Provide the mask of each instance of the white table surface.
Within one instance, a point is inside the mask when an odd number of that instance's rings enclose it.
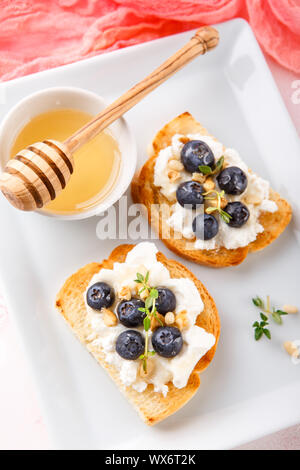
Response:
[[[0,297],[0,372],[1,376],[0,399],[0,449],[47,449],[52,447],[44,424],[28,364],[19,345],[17,334],[8,312]],[[271,59],[267,58],[268,63],[296,128],[300,135],[300,77],[282,68]],[[300,449],[300,425],[294,426],[240,447],[239,449]]]

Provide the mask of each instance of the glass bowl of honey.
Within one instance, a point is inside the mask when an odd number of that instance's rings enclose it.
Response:
[[[102,213],[117,201],[127,189],[132,179],[136,166],[137,153],[134,138],[124,118],[120,118],[106,129],[74,152],[74,171],[68,183],[58,196],[47,205],[36,211],[40,214],[63,219],[82,219]],[[108,105],[103,98],[93,92],[78,88],[70,87],[54,87],[45,89],[30,95],[15,105],[2,122],[0,128],[0,168],[2,172],[8,160],[16,155],[19,151],[36,142],[42,141],[48,138],[62,142],[92,119],[97,114]]]

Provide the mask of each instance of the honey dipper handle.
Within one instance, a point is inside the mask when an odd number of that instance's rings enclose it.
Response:
[[[219,39],[219,35],[217,30],[208,26],[199,29],[186,45],[180,49],[149,75],[140,82],[134,86],[101,112],[91,121],[67,139],[64,143],[69,152],[73,153],[77,149],[104,129],[130,109],[149,93],[165,81],[176,72],[182,68],[196,57],[203,54],[217,46]]]

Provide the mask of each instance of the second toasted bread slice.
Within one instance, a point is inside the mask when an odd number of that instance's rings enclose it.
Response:
[[[159,187],[154,184],[154,174],[156,161],[160,152],[171,145],[173,136],[177,134],[185,136],[192,134],[198,134],[211,137],[206,129],[187,112],[185,112],[166,124],[157,134],[152,142],[151,156],[135,177],[132,183],[131,189],[134,202],[143,204],[146,208],[149,222],[155,229],[166,246],[178,255],[200,264],[216,267],[224,267],[238,265],[245,259],[250,252],[261,250],[274,241],[284,230],[290,221],[292,212],[290,204],[270,188],[269,199],[276,203],[278,210],[274,212],[261,212],[259,222],[263,227],[263,231],[257,235],[256,239],[247,245],[234,249],[228,249],[222,246],[208,250],[191,248],[190,240],[183,237],[171,227],[166,230],[165,223],[161,208],[166,205],[172,206],[173,202],[163,195]],[[163,233],[168,233],[167,238]]]
[[[66,281],[57,296],[56,306],[80,341],[95,358],[106,370],[122,392],[135,408],[146,423],[152,425],[166,418],[178,410],[193,397],[200,385],[199,373],[203,372],[208,366],[214,357],[220,333],[220,323],[218,313],[214,301],[202,283],[184,266],[176,261],[167,258],[158,251],[156,255],[157,261],[161,263],[168,269],[171,278],[188,278],[194,283],[201,297],[204,307],[203,311],[197,316],[196,325],[215,336],[215,344],[198,362],[194,368],[185,387],[177,389],[172,382],[168,384],[169,390],[166,396],[161,393],[155,392],[152,383],[141,393],[129,386],[125,386],[120,377],[119,371],[111,364],[107,362],[105,352],[94,340],[92,327],[89,322],[84,297],[86,289],[94,275],[98,273],[103,269],[109,270],[113,269],[115,263],[124,263],[129,252],[133,249],[135,245],[120,245],[110,254],[109,258],[99,263],[92,263],[82,268],[70,277]],[[113,410],[113,402],[111,405]]]

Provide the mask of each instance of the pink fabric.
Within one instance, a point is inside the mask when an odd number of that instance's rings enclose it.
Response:
[[[263,45],[264,49],[282,65],[296,72],[300,73],[300,0],[247,0],[249,16],[249,20],[259,42]]]
[[[237,448],[234,450],[300,450],[300,425],[296,425],[260,439],[244,445]]]
[[[259,41],[267,53],[283,66],[300,74],[300,0],[119,0],[0,0],[0,79],[7,80],[95,55],[101,52],[131,45],[194,28],[202,24],[217,23],[239,16],[248,19]]]

